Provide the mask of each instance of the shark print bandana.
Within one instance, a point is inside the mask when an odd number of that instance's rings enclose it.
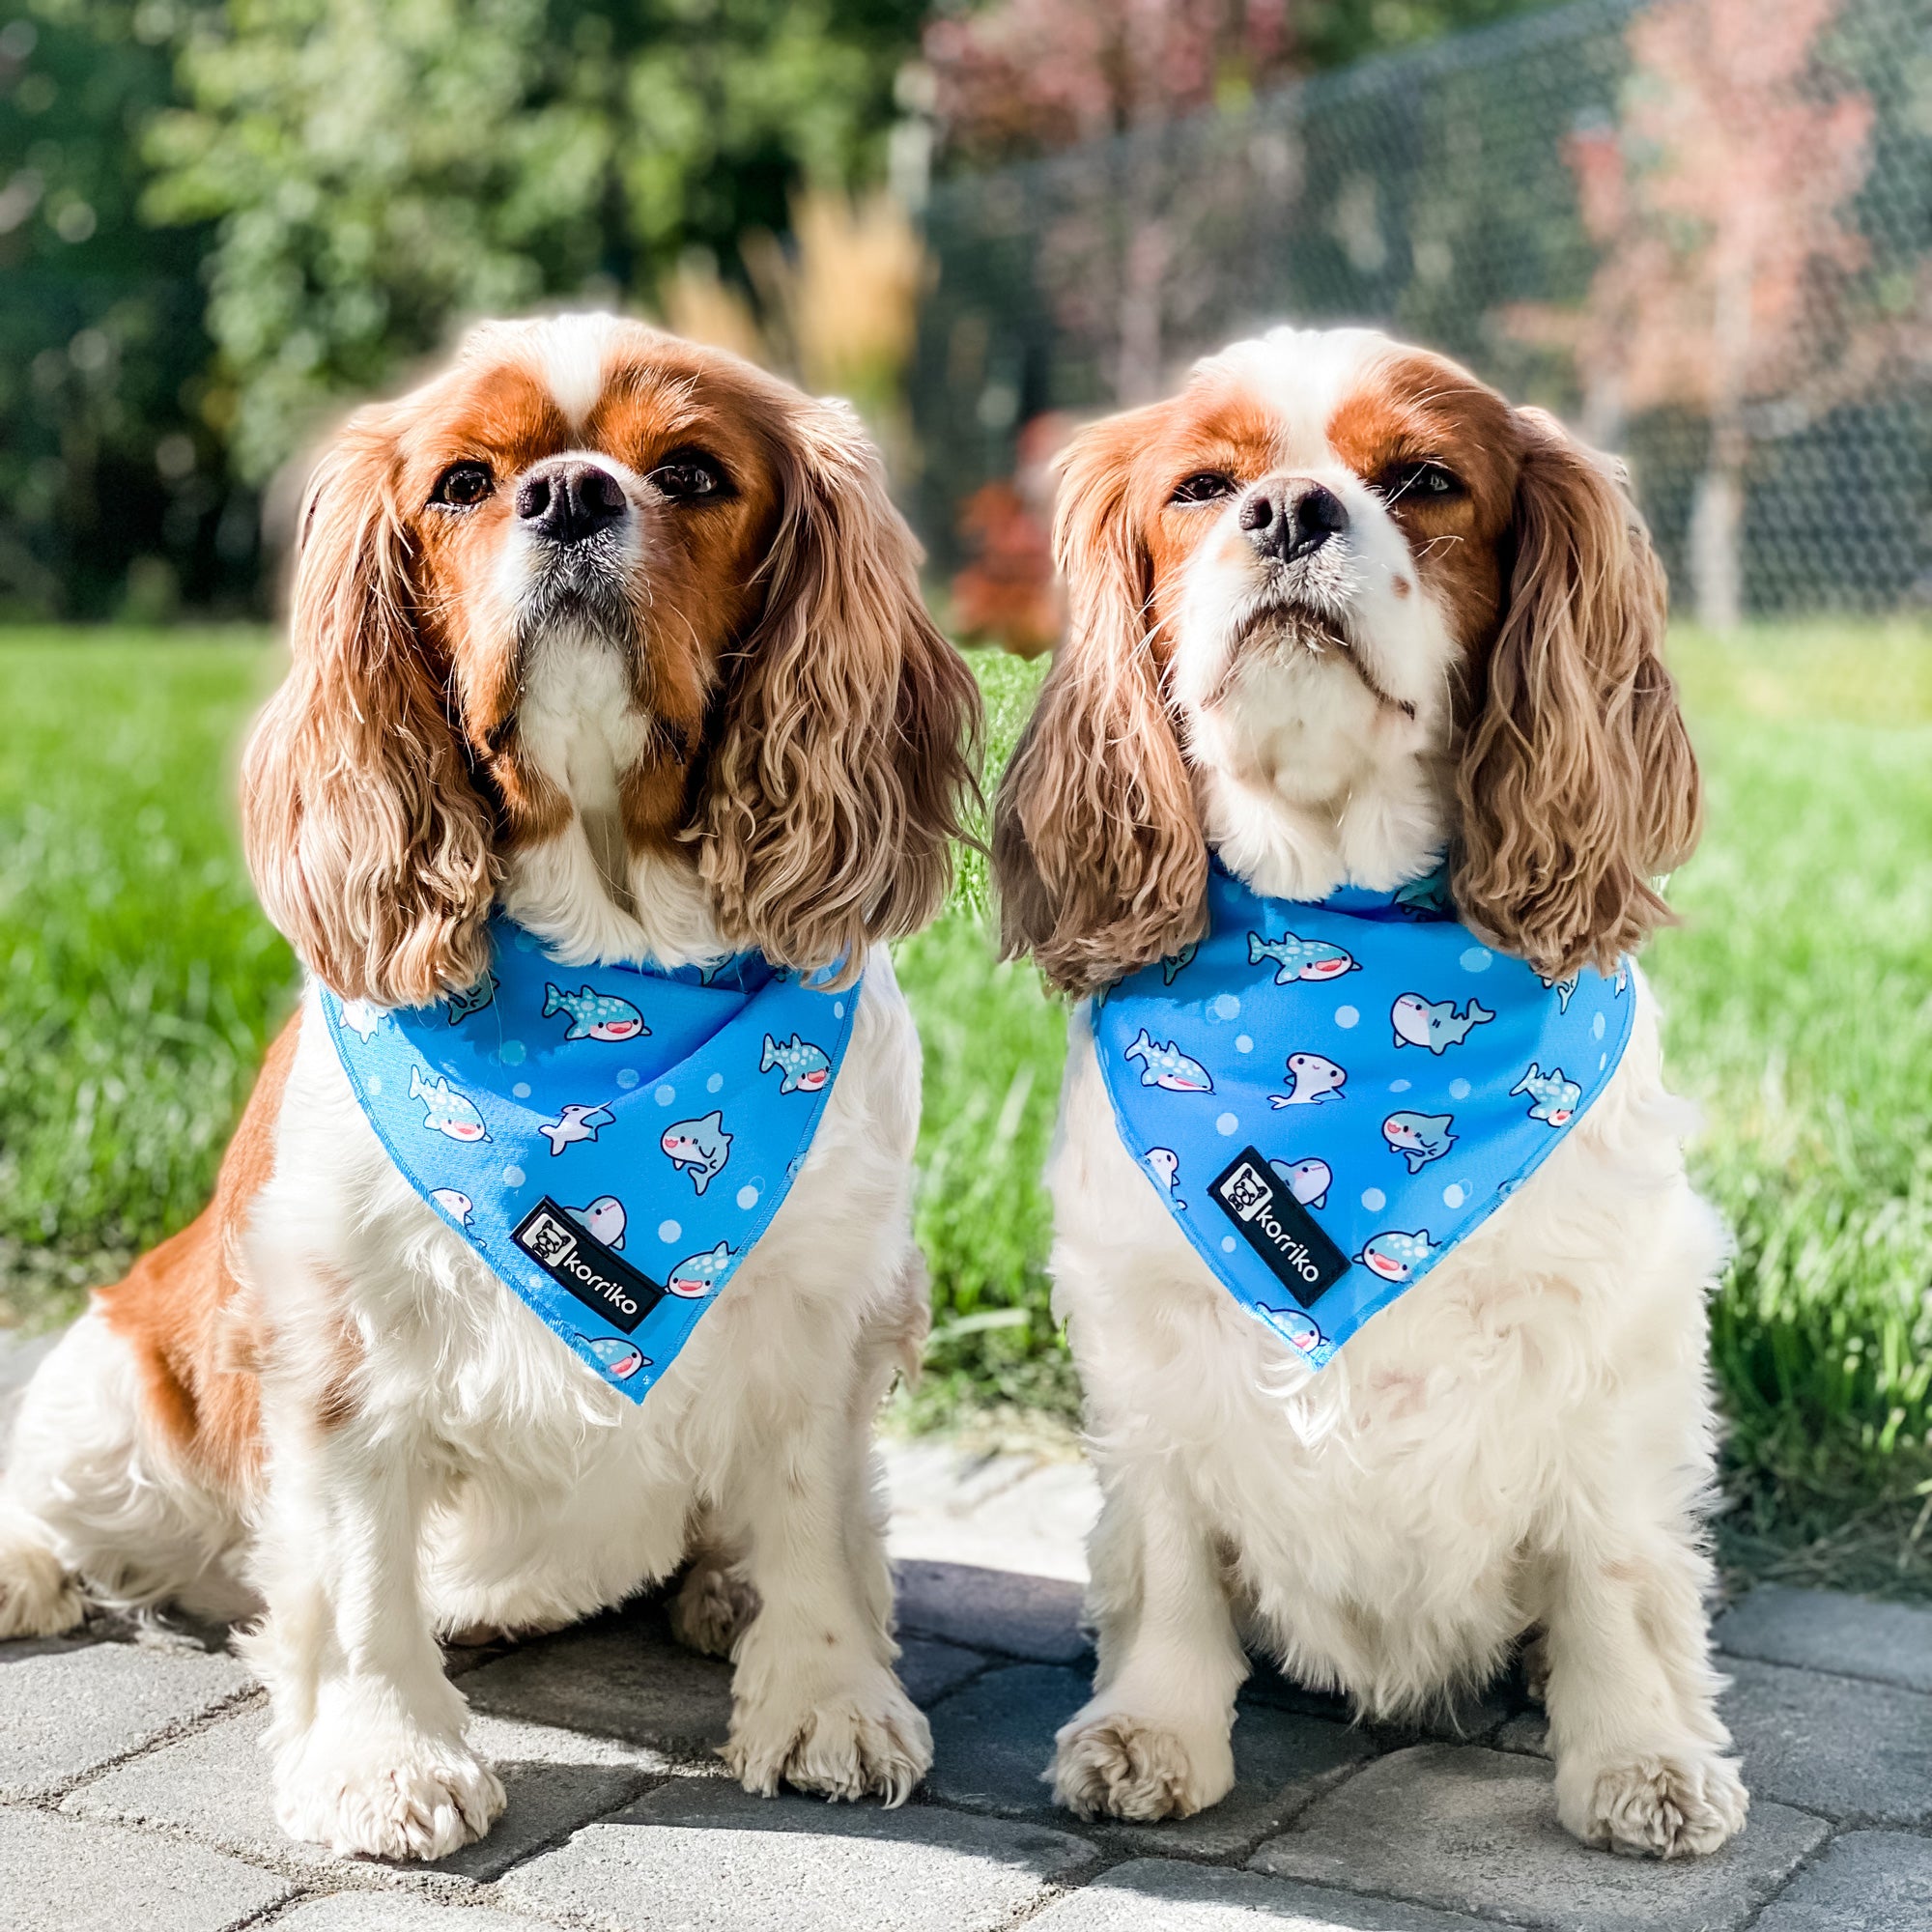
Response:
[[[1322,1368],[1352,1334],[1481,1226],[1550,1153],[1607,1085],[1628,1041],[1634,1013],[1628,960],[1607,978],[1592,970],[1548,982],[1521,961],[1491,950],[1457,920],[1440,871],[1385,895],[1346,888],[1319,904],[1260,897],[1215,864],[1209,875],[1208,937],[1103,991],[1090,1014],[1098,1059],[1122,1139],[1196,1250],[1236,1299]]]
[[[322,992],[322,1007],[339,1058],[366,1116],[400,1171],[534,1314],[608,1381],[640,1403],[776,1214],[806,1157],[850,1039],[859,988],[827,991],[749,952],[707,967],[559,966],[533,935],[499,915],[492,922],[493,964],[469,991],[424,1008],[391,1011]]]

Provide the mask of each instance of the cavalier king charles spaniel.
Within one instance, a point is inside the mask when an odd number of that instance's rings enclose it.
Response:
[[[1706,1362],[1705,1299],[1727,1251],[1723,1229],[1687,1181],[1681,1147],[1692,1116],[1662,1084],[1656,1004],[1638,977],[1631,1042],[1605,1094],[1514,1196],[1318,1373],[1217,1285],[1116,1130],[1085,1007],[1075,1009],[1051,1181],[1056,1295],[1084,1382],[1105,1505],[1090,1548],[1098,1662],[1094,1696],[1058,1734],[1056,1795],[1078,1813],[1152,1820],[1211,1806],[1232,1785],[1231,1731],[1248,1634],[1305,1684],[1345,1691],[1367,1717],[1404,1717],[1491,1678],[1521,1643],[1547,1707],[1560,1820],[1588,1844],[1662,1857],[1714,1851],[1742,1827],[1747,1807],[1709,1661],[1702,1517],[1712,1494],[1715,1429]],[[1071,626],[999,793],[995,837],[1007,941],[1070,994],[1092,994],[1200,937],[1211,857],[1259,895],[1316,901],[1348,885],[1387,893],[1445,859],[1457,917],[1548,978],[1613,965],[1668,915],[1654,882],[1692,849],[1701,820],[1699,777],[1662,651],[1663,577],[1619,474],[1538,410],[1517,409],[1451,362],[1365,331],[1275,331],[1201,362],[1179,396],[1092,425],[1066,453],[1055,532]]]
[[[293,597],[293,668],[256,728],[244,765],[245,845],[262,899],[312,976],[299,1011],[271,1048],[205,1214],[104,1292],[41,1368],[23,1402],[0,1506],[0,1637],[66,1630],[94,1603],[263,1615],[246,1651],[270,1690],[276,1810],[289,1833],[351,1853],[434,1860],[485,1833],[505,1801],[497,1773],[466,1742],[466,1699],[445,1676],[438,1634],[554,1629],[692,1565],[672,1611],[684,1639],[736,1660],[726,1762],[748,1789],[905,1800],[930,1762],[928,1726],[899,1686],[869,1424],[897,1365],[916,1363],[929,1314],[909,1221],[921,1049],[883,942],[921,927],[943,901],[961,813],[976,795],[977,689],[923,606],[915,547],[857,419],[724,355],[616,318],[584,315],[479,327],[435,381],[352,417],[320,461],[301,516]],[[848,1052],[807,1160],[775,1220],[642,1406],[590,1374],[397,1172],[354,1096],[327,1033],[317,985],[380,1008],[420,1007],[471,986],[485,967],[496,906],[565,962],[699,963],[746,948],[783,967],[865,972]]]

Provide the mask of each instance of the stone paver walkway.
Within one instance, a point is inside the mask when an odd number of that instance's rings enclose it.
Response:
[[[976,1463],[929,1443],[893,1451],[907,1685],[931,1717],[938,1759],[926,1790],[902,1811],[745,1797],[715,1762],[728,1709],[727,1669],[671,1645],[656,1605],[637,1607],[536,1643],[455,1657],[483,1745],[504,1771],[510,1804],[488,1840],[431,1869],[338,1860],[280,1836],[269,1802],[261,1694],[233,1658],[185,1638],[138,1642],[122,1635],[0,1646],[0,1928],[56,1932],[213,1932],[270,1925],[292,1932],[532,1932],[541,1927],[659,1932],[989,1932],[1021,1924],[1046,1932],[1458,1931],[1500,1923],[1577,1932],[1932,1932],[1932,1612],[1773,1587],[1749,1595],[1718,1627],[1735,1684],[1726,1704],[1754,1800],[1748,1831],[1715,1860],[1666,1867],[1582,1851],[1556,1825],[1540,1715],[1509,1685],[1432,1733],[1352,1727],[1339,1706],[1260,1671],[1240,1701],[1236,1791],[1211,1813],[1161,1827],[1090,1827],[1053,1810],[1039,1776],[1056,1728],[1083,1698],[1091,1661],[1078,1628],[1080,1535],[1093,1512],[1093,1486],[1080,1466],[1009,1458]]]

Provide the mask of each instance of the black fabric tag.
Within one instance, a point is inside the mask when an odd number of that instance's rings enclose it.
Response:
[[[1259,1151],[1250,1145],[1213,1182],[1208,1192],[1248,1243],[1305,1309],[1348,1272],[1350,1263]]]
[[[512,1232],[514,1242],[556,1283],[625,1334],[632,1333],[667,1293],[585,1230],[553,1200],[546,1196]]]

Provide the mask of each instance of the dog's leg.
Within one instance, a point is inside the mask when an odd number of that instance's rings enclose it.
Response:
[[[1544,1658],[1547,1666],[1546,1702],[1561,1822],[1583,1842],[1612,1850],[1668,1858],[1714,1852],[1742,1828],[1748,1803],[1715,1700],[1722,1683],[1711,1665],[1703,1592],[1708,1568],[1688,1530],[1655,1525],[1617,1536],[1600,1520],[1558,1555],[1550,1573]]]
[[[1059,1733],[1051,1776],[1057,1800],[1084,1817],[1112,1816],[1143,1820],[1190,1815],[1218,1802],[1235,1782],[1231,1739],[1235,1695],[1248,1670],[1210,1539],[1198,1514],[1165,1469],[1141,1464],[1116,1471],[1091,1549],[1094,1570],[1089,1601],[1098,1628],[1100,1664],[1094,1697]]]
[[[931,1763],[930,1730],[892,1671],[897,1652],[889,1629],[889,1577],[875,1505],[854,1486],[871,1486],[870,1408],[853,1401],[813,1405],[761,1450],[765,1466],[741,1483],[747,1576],[760,1602],[759,1612],[739,1639],[730,1735],[722,1756],[748,1789],[770,1796],[783,1782],[838,1800],[875,1794],[897,1805],[911,1794]]]
[[[347,1854],[436,1860],[483,1835],[502,1809],[505,1795],[497,1775],[464,1742],[466,1701],[446,1677],[418,1583],[421,1526],[435,1462],[431,1446],[400,1418],[356,1414],[326,1423],[316,1418],[279,1431],[258,1571],[269,1612],[246,1651],[270,1690],[274,1711],[270,1733],[278,1820],[291,1835]]]
[[[669,1608],[672,1634],[687,1647],[706,1655],[728,1658],[758,1611],[758,1599],[744,1572],[742,1553],[710,1533],[701,1534]]]

